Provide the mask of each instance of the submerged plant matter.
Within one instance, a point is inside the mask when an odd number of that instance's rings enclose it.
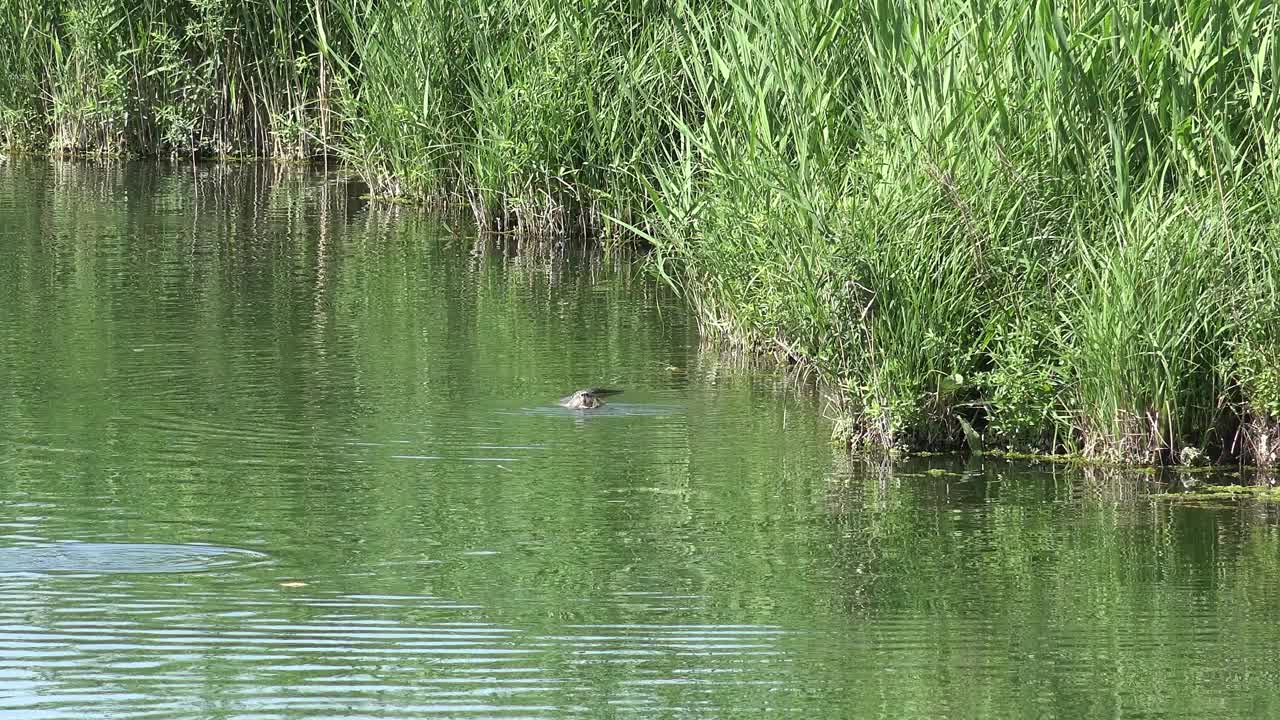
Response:
[[[137,7],[110,0],[8,3],[0,24],[0,130],[13,143],[42,139],[81,150],[285,154],[339,153],[382,194],[464,200],[483,227],[535,235],[639,233],[652,245],[652,267],[696,304],[709,329],[804,361],[833,387],[851,441],[878,447],[958,446],[971,428],[987,447],[1079,452],[1112,461],[1162,463],[1195,456],[1280,461],[1280,197],[1277,10],[1272,4],[1225,0],[1157,4],[968,2],[685,1],[323,0],[314,3],[150,0]]]

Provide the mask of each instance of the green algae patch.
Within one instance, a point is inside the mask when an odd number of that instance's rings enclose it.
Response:
[[[1039,453],[1005,450],[986,451],[986,455],[1010,461],[1019,461],[1037,463],[1041,462],[1074,467],[1103,469],[1154,475],[1160,473],[1163,468],[1158,466],[1134,464],[1087,456],[1077,453]]]
[[[1280,502],[1280,487],[1268,485],[1252,486],[1234,484],[1230,485],[1207,485],[1180,492],[1152,493],[1148,497],[1158,500],[1165,500],[1176,503],[1208,503],[1216,501],[1229,500],[1234,501],[1248,499],[1265,502]]]

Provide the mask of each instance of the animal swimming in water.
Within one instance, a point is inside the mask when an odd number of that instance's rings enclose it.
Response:
[[[570,409],[594,409],[605,406],[604,397],[621,393],[623,390],[602,388],[591,388],[576,391],[571,395],[561,399],[559,404]]]

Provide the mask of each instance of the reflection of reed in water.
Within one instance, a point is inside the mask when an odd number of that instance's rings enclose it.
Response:
[[[1159,476],[1140,470],[1085,465],[1080,468],[1080,478],[1081,501],[1090,504],[1112,504],[1132,506],[1142,501],[1153,493],[1162,492],[1166,486]]]

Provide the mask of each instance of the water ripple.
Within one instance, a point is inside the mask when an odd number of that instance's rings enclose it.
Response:
[[[160,544],[75,542],[0,547],[0,574],[49,573],[182,573],[215,570],[267,559],[265,554],[244,549],[194,544],[180,545]]]

